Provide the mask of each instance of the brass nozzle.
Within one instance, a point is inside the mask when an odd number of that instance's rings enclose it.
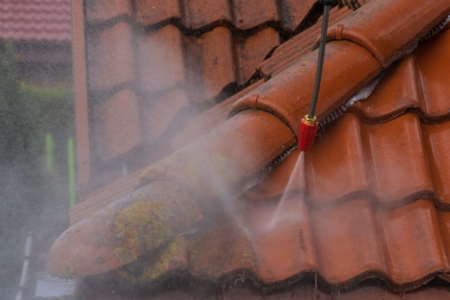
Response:
[[[305,123],[309,125],[315,125],[317,122],[317,117],[315,116],[312,118],[310,118],[308,114],[303,117],[305,118],[303,118]]]

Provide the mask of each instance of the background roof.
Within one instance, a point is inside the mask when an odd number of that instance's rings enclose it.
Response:
[[[0,0],[0,40],[28,41],[51,41],[70,42],[72,30],[71,27],[71,7],[70,0]]]

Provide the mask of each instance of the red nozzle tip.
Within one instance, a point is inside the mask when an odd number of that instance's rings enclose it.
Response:
[[[298,142],[298,147],[300,151],[308,151],[311,147],[315,137],[318,127],[318,123],[316,118],[315,117],[311,119],[307,116],[306,116],[301,120],[300,124]]]

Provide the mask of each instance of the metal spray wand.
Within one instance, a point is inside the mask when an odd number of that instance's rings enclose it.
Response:
[[[319,93],[322,75],[324,60],[326,37],[328,25],[329,13],[330,9],[336,2],[336,0],[318,0],[323,6],[324,4],[324,9],[321,32],[318,61],[315,82],[313,94],[309,112],[301,121],[299,130],[298,145],[299,150],[304,151],[308,151],[313,143],[318,127],[318,123],[317,118],[315,115],[315,111]]]

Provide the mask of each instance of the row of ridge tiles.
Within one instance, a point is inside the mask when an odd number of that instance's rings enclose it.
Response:
[[[70,0],[41,0],[37,1],[11,0],[0,0],[0,40],[27,41],[70,42],[72,38],[71,5]]]

